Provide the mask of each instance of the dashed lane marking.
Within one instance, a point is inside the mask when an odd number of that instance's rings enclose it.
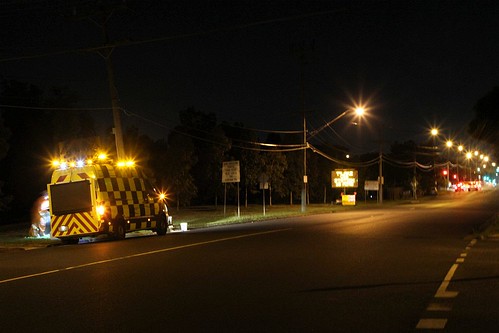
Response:
[[[447,288],[451,281],[453,276],[459,265],[457,264],[453,264],[444,279],[437,291],[435,295],[436,298],[453,298],[457,296],[459,292],[451,291],[447,291]]]
[[[466,247],[464,252],[461,253],[449,270],[434,296],[435,299],[443,299],[441,298],[450,299],[456,297],[459,293],[456,291],[446,291],[460,263],[464,262],[468,252],[476,243],[478,239],[472,239]],[[447,318],[421,318],[417,324],[416,329],[424,329],[441,330],[445,328],[448,320]],[[450,312],[452,309],[452,304],[447,302],[440,302],[436,301],[429,304],[426,310],[431,313],[442,312]]]
[[[427,311],[451,311],[452,309],[452,304],[448,303],[444,303],[434,302],[432,303],[430,303],[427,308]]]
[[[418,329],[444,329],[447,322],[447,319],[438,318],[432,319],[421,319],[418,323],[416,327]]]

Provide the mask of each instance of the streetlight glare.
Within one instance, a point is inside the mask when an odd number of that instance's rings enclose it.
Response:
[[[365,112],[365,108],[363,107],[356,107],[354,111],[355,111],[355,112],[358,116],[362,116]]]
[[[431,133],[432,136],[434,136],[438,135],[438,129],[434,128],[432,128],[430,133]]]
[[[453,142],[449,140],[446,142],[446,146],[450,148],[451,147],[453,146]]]

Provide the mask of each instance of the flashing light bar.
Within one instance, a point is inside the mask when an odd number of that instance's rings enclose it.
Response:
[[[65,170],[69,168],[81,168],[87,166],[94,165],[95,161],[91,159],[83,160],[82,158],[77,160],[73,160],[69,161],[63,160],[53,160],[51,164],[54,169],[58,169]],[[116,165],[119,167],[134,167],[136,163],[132,160],[128,160],[126,161],[119,161]],[[98,160],[100,162],[106,161],[107,156],[104,158],[105,155],[99,155]]]
[[[119,161],[117,164],[118,167],[133,167],[135,164],[135,162],[131,160],[126,160],[128,161]]]

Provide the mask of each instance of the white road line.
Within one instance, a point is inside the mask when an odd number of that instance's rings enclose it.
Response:
[[[448,303],[433,302],[435,303],[430,303],[427,308],[427,311],[451,311],[452,307],[452,304]]]
[[[434,297],[439,298],[452,298],[457,296],[459,292],[448,291],[446,290],[455,272],[459,266],[458,264],[453,264],[444,279],[437,291]]]
[[[431,319],[420,319],[416,327],[416,329],[444,329],[447,322],[447,319],[430,318]]]
[[[434,297],[437,298],[453,298],[458,295],[458,291],[447,291],[447,288],[453,277],[460,263],[464,262],[467,255],[467,251],[471,250],[471,247],[475,245],[477,241],[476,239],[472,239],[466,247],[464,252],[461,253],[459,257],[449,270],[440,286],[437,291]],[[446,325],[448,319],[444,318],[421,318],[417,325],[415,329],[444,329]],[[452,304],[443,302],[432,302],[427,307],[426,311],[431,312],[448,312],[452,310]]]
[[[229,237],[207,241],[189,244],[168,248],[134,254],[110,259],[102,260],[74,266],[67,267],[59,269],[53,270],[16,277],[2,280],[0,280],[0,284],[3,284],[16,281],[21,280],[38,277],[40,276],[57,273],[75,269],[98,265],[107,263],[117,261],[144,256],[165,252],[173,251],[177,250],[209,244],[238,239],[273,233],[291,230],[291,228],[286,228],[284,229],[280,229],[237,236]]]

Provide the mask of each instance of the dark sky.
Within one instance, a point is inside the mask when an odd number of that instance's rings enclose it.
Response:
[[[134,124],[154,138],[166,137],[169,130],[178,124],[178,111],[191,106],[206,113],[215,113],[220,121],[243,123],[246,127],[273,130],[302,130],[301,66],[300,49],[305,49],[304,84],[305,106],[309,131],[319,127],[345,110],[347,106],[360,101],[369,103],[369,115],[357,127],[345,118],[333,125],[334,131],[326,129],[317,136],[318,141],[345,145],[354,152],[369,151],[380,138],[387,141],[424,140],[431,126],[438,125],[445,137],[458,135],[454,140],[466,140],[465,128],[473,116],[472,109],[477,100],[498,84],[499,34],[499,6],[498,2],[468,1],[233,1],[99,1],[123,5],[114,11],[107,22],[110,39],[128,45],[116,47],[112,53],[116,83],[125,112],[123,118],[126,125]],[[105,108],[110,106],[105,63],[103,58],[87,48],[103,45],[102,29],[91,20],[99,20],[95,12],[98,1],[2,0],[0,6],[0,78],[32,82],[44,88],[65,85],[78,92],[80,99],[78,107]],[[104,122],[111,122],[111,111],[93,111],[94,117]],[[35,58],[22,58],[33,54]]]

